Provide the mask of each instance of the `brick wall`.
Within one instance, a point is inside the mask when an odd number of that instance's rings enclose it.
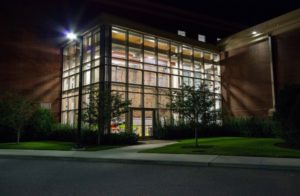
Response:
[[[225,110],[234,116],[267,116],[272,106],[272,99],[271,80],[269,56],[268,45],[268,41],[266,40],[255,44],[227,51],[222,54],[222,81],[223,107]]]
[[[38,39],[34,34],[27,32],[17,32],[19,33],[12,36],[2,36],[0,44],[1,51],[0,56],[0,90],[1,94],[8,91],[19,93],[39,103],[51,103],[51,108],[56,119],[59,120],[60,102],[60,77],[61,73],[59,48],[41,39]]]

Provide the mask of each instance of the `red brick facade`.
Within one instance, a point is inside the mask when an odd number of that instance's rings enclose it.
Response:
[[[60,104],[60,76],[61,78],[60,55],[59,48],[49,44],[49,43],[39,40],[34,35],[27,33],[21,33],[19,37],[17,37],[13,40],[2,38],[0,47],[3,49],[0,56],[0,90],[1,94],[7,92],[15,92],[30,98],[39,103],[45,103],[50,104],[56,120],[59,120]]]
[[[271,79],[270,66],[268,42],[266,40],[253,45],[231,50],[223,53],[223,59],[221,63],[222,67],[222,89],[224,110],[235,116],[267,116],[272,106],[272,100]]]

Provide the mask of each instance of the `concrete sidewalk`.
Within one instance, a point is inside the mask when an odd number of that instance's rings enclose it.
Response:
[[[92,152],[82,151],[66,151],[44,150],[23,150],[1,149],[0,152],[0,157],[29,158],[38,158],[70,160],[95,161],[130,163],[157,164],[171,165],[194,166],[226,167],[249,168],[274,169],[300,170],[300,159],[290,158],[278,158],[256,157],[233,156],[211,155],[198,155],[176,154],[166,154],[144,153],[140,153],[138,152],[147,149],[160,147],[174,143],[176,142],[162,141],[149,141],[143,144],[105,150]]]

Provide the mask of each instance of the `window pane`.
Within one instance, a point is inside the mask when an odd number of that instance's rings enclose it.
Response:
[[[112,39],[114,40],[121,41],[125,41],[126,39],[125,30],[121,30],[123,29],[113,27],[112,30]]]
[[[131,107],[142,107],[141,103],[141,99],[142,97],[140,93],[128,93],[128,99],[131,100]]]
[[[65,79],[63,79],[63,90],[65,91],[69,89],[69,79],[67,78]]]
[[[179,49],[179,45],[174,43],[172,43],[171,46],[171,52],[174,53],[179,53],[180,52]]]
[[[212,54],[207,52],[204,52],[204,59],[207,60],[212,60]]]
[[[144,64],[144,70],[155,71],[156,73],[157,70],[157,66],[155,65]]]
[[[169,87],[169,75],[163,74],[158,74],[158,85],[161,87]]]
[[[179,88],[179,76],[172,76],[172,86],[170,87],[175,88]]]
[[[126,80],[126,69],[124,68],[118,67],[114,67],[113,65],[112,70],[112,76],[111,80],[115,82],[125,82]]]
[[[183,47],[182,50],[182,54],[186,56],[192,56],[192,52],[193,54],[192,49],[193,48],[187,47]]]
[[[142,44],[142,36],[139,34],[131,32],[129,32],[129,42],[134,44],[138,44],[138,45]]]
[[[214,54],[213,57],[213,61],[215,62],[219,62],[220,60],[220,55],[216,54]]]
[[[128,55],[129,60],[132,60],[142,62],[142,50],[138,48],[129,47],[129,55],[128,53],[129,57]]]
[[[154,51],[155,45],[155,41],[154,37],[150,37],[146,36],[144,38],[144,46],[150,49],[151,47]]]
[[[215,82],[215,93],[221,94],[221,83],[219,82]]]
[[[158,56],[158,65],[165,66],[169,66],[169,62],[170,64],[169,60],[169,56],[168,55],[159,53]]]
[[[116,59],[112,58],[112,65],[120,66],[125,67],[126,65],[126,61],[120,59]]]
[[[142,71],[139,70],[129,69],[129,75],[128,82],[134,84],[141,84],[142,82]]]
[[[154,52],[148,51],[144,51],[144,62],[147,63],[156,64],[156,57]]]
[[[142,63],[133,62],[129,62],[128,66],[131,68],[140,69],[142,69]]]
[[[90,80],[91,82],[90,77],[91,72],[89,71],[87,71],[83,73],[83,85],[87,85],[90,84]]]
[[[121,58],[123,58],[123,60],[126,56],[125,46],[123,45],[112,43],[112,57]]]
[[[156,73],[150,72],[146,72],[145,70],[144,75],[144,83],[145,85],[156,86]]]
[[[167,104],[171,103],[170,102],[170,97],[168,96],[163,95],[159,95],[159,100],[158,104],[159,102],[159,107],[162,108],[167,108]]]
[[[93,69],[92,72],[92,82],[94,83],[99,82],[99,68],[95,68],[97,69]]]
[[[147,108],[155,108],[156,106],[156,95],[146,94],[144,94],[144,107]]]
[[[168,52],[169,48],[169,43],[165,40],[158,40],[158,50],[159,50],[163,51]]]
[[[202,51],[198,50],[199,49],[194,49],[194,57],[197,58],[202,58],[203,56],[203,55]]]
[[[171,60],[171,67],[176,68],[178,68],[178,57],[173,57],[172,55]]]
[[[185,59],[183,62],[183,69],[188,70],[193,70],[193,66],[191,61]]]

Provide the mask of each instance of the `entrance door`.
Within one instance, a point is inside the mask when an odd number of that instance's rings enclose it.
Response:
[[[145,129],[144,136],[147,137],[152,137],[153,135],[153,129],[154,115],[154,111],[152,110],[146,110],[144,111],[145,113]]]
[[[131,123],[133,132],[137,134],[140,137],[151,137],[153,136],[154,120],[154,110],[144,109],[146,110],[138,109],[132,109],[131,116]]]

